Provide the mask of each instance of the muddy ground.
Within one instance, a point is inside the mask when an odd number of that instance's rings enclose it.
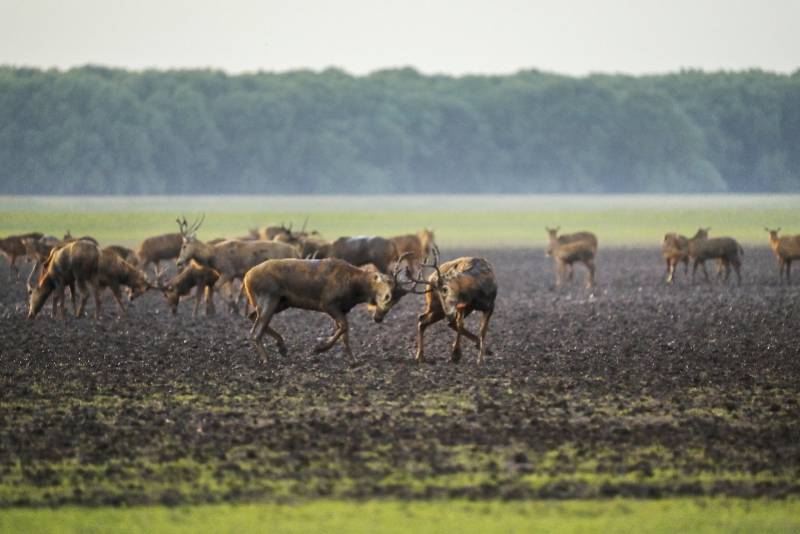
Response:
[[[84,319],[52,320],[47,313],[26,321],[24,281],[0,286],[0,505],[18,504],[200,502],[317,497],[448,497],[491,498],[703,495],[782,496],[800,494],[800,284],[789,288],[777,284],[777,267],[767,248],[746,250],[743,286],[690,285],[681,272],[674,287],[663,285],[661,257],[656,249],[600,251],[596,289],[589,291],[576,282],[557,292],[553,287],[553,269],[541,250],[484,251],[497,270],[500,292],[488,342],[494,352],[479,369],[469,343],[459,365],[448,363],[452,332],[440,323],[428,330],[426,347],[431,364],[414,364],[415,321],[423,306],[421,297],[407,297],[380,326],[372,323],[362,307],[351,312],[351,343],[363,365],[351,370],[339,346],[323,356],[310,353],[318,338],[332,331],[326,316],[289,310],[272,323],[286,337],[290,352],[262,364],[246,338],[249,321],[221,312],[214,318],[192,318],[187,304],[172,318],[158,293],[136,302],[127,320],[119,320],[108,296],[102,322]]]

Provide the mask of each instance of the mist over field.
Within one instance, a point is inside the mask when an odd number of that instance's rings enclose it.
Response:
[[[504,76],[426,76],[411,68],[380,71],[357,77],[337,69],[234,75],[212,70],[131,71],[93,66],[61,71],[0,66],[0,194],[150,194],[378,194],[411,193],[625,193],[800,192],[800,71],[787,75],[760,71],[716,72],[685,71],[657,76],[595,75],[577,78],[532,70]]]

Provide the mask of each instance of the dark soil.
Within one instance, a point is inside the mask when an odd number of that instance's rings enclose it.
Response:
[[[800,495],[800,285],[780,287],[775,262],[767,249],[749,249],[745,257],[743,285],[690,284],[681,271],[673,288],[661,283],[663,268],[658,250],[601,250],[595,290],[584,290],[582,267],[567,288],[555,291],[553,269],[541,250],[484,251],[496,270],[500,291],[488,338],[492,354],[482,368],[475,365],[476,350],[467,342],[460,364],[448,363],[452,331],[439,323],[425,335],[429,364],[414,364],[415,322],[423,307],[422,297],[407,296],[380,325],[372,323],[363,307],[350,313],[352,348],[363,364],[350,369],[339,345],[322,356],[311,354],[318,338],[329,334],[333,326],[325,315],[296,311],[283,312],[272,324],[288,340],[289,356],[281,357],[270,342],[270,364],[261,363],[247,337],[250,321],[227,314],[218,302],[218,316],[191,318],[191,303],[182,303],[177,318],[170,315],[161,295],[154,292],[135,302],[127,319],[118,320],[116,306],[107,294],[103,319],[51,320],[48,307],[33,321],[27,321],[24,280],[0,288],[0,504],[131,503],[381,496],[490,498],[702,495],[779,496]],[[467,323],[475,331],[477,317]]]

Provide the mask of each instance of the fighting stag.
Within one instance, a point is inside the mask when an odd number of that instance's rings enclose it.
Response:
[[[182,242],[177,261],[177,265],[180,269],[191,260],[216,271],[220,274],[218,282],[219,286],[232,285],[234,280],[242,279],[247,271],[259,264],[267,260],[291,258],[299,258],[299,253],[294,246],[284,243],[273,241],[250,241],[228,240],[212,245],[203,242],[197,239],[196,232],[202,223],[202,219],[187,228],[181,227]],[[233,291],[229,289],[228,302],[231,310],[238,314],[238,305],[233,295]]]
[[[780,271],[779,276],[781,284],[783,281],[783,275],[785,270],[787,284],[791,284],[790,277],[790,268],[793,260],[800,260],[800,235],[786,236],[779,237],[780,228],[773,230],[764,228],[769,234],[769,240],[770,246],[778,262]]]
[[[374,321],[380,323],[395,303],[409,291],[402,284],[413,281],[397,279],[401,271],[399,260],[391,275],[365,270],[338,259],[311,260],[283,259],[264,262],[248,271],[244,278],[244,289],[249,303],[255,308],[253,325],[250,334],[257,351],[265,362],[269,358],[261,339],[265,333],[275,339],[279,353],[284,356],[288,353],[283,337],[270,326],[270,322],[275,314],[290,308],[295,308],[326,313],[333,319],[336,329],[333,335],[315,348],[315,353],[327,352],[341,337],[345,352],[353,365],[358,364],[350,348],[347,313],[358,304],[366,303]]]
[[[580,232],[558,236],[559,226],[553,229],[546,227],[549,238],[549,243],[545,255],[553,258],[556,264],[556,287],[561,287],[566,272],[567,280],[571,280],[574,273],[573,264],[577,262],[584,264],[588,271],[586,286],[590,289],[594,284],[595,266],[594,261],[598,246],[597,236],[590,232]]]
[[[479,351],[477,363],[482,364],[487,353],[486,338],[490,319],[493,313],[497,290],[497,284],[492,265],[485,258],[463,257],[438,265],[438,249],[434,246],[432,251],[434,258],[433,264],[422,264],[421,267],[430,267],[435,270],[426,279],[416,278],[415,282],[427,285],[425,293],[426,309],[418,318],[417,327],[418,331],[416,361],[424,363],[424,332],[431,325],[446,318],[449,327],[457,333],[452,349],[451,361],[458,362],[462,356],[460,344],[462,335],[474,343]],[[474,311],[483,312],[478,335],[475,335],[464,327],[464,319]]]

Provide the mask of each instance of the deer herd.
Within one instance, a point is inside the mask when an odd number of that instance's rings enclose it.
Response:
[[[416,361],[424,362],[424,333],[429,326],[444,319],[455,334],[450,360],[460,360],[462,336],[476,345],[480,364],[488,353],[486,338],[498,288],[492,265],[483,257],[462,257],[441,263],[432,231],[393,237],[343,237],[327,242],[316,232],[297,231],[283,225],[254,229],[241,238],[200,241],[196,236],[204,218],[190,224],[183,218],[177,220],[179,231],[144,239],[136,250],[114,245],[101,248],[96,240],[88,236],[75,238],[68,232],[61,240],[37,232],[0,238],[0,251],[8,258],[10,278],[20,278],[16,260],[25,256],[34,263],[27,281],[29,297],[28,318],[34,318],[51,297],[52,315],[64,317],[67,287],[76,317],[82,315],[91,292],[94,297],[94,316],[99,319],[103,290],[109,288],[122,316],[126,313],[122,287],[131,301],[149,291],[162,291],[171,313],[176,314],[180,300],[194,292],[194,316],[203,300],[206,315],[213,315],[215,288],[232,313],[239,314],[244,296],[244,314],[252,320],[251,339],[259,356],[266,362],[269,354],[262,340],[265,334],[273,339],[279,353],[286,355],[285,339],[270,325],[274,315],[291,308],[321,312],[331,317],[336,331],[314,349],[318,352],[328,351],[340,339],[347,357],[356,364],[350,347],[347,315],[357,304],[366,304],[373,321],[380,323],[395,303],[408,294],[424,294],[426,308],[417,318]],[[666,265],[666,283],[674,283],[677,264],[683,263],[686,275],[692,262],[692,283],[700,267],[706,281],[710,280],[704,262],[715,260],[718,276],[728,280],[732,268],[741,284],[742,247],[731,237],[709,237],[709,228],[700,228],[692,238],[667,232],[660,245]],[[587,269],[586,287],[593,287],[598,240],[591,231],[558,235],[559,227],[546,229],[549,239],[545,254],[555,262],[557,287],[572,279],[576,262]],[[780,281],[790,283],[791,262],[800,258],[800,235],[779,237],[779,230],[765,229],[780,268]],[[483,313],[477,335],[467,329],[463,320],[474,311]],[[165,281],[162,263],[174,261],[179,273]],[[152,265],[152,279],[144,273]]]

